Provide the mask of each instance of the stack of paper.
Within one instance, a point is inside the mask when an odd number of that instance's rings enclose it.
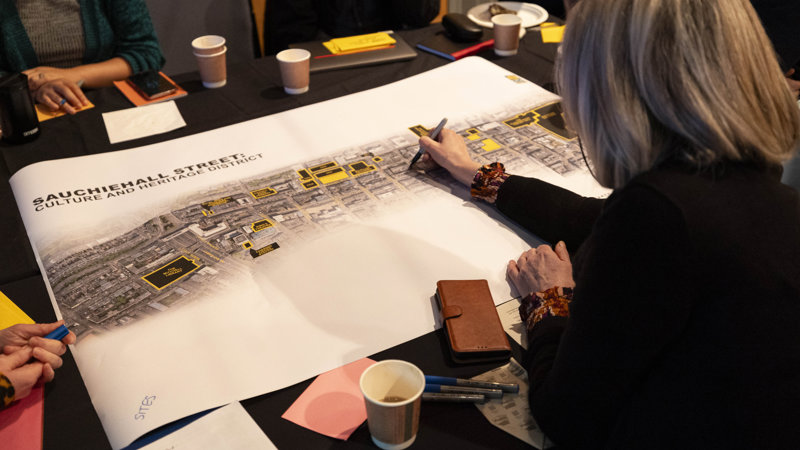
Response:
[[[384,48],[388,47],[394,44],[396,40],[384,32],[374,33],[333,39],[322,44],[333,54],[340,54]]]

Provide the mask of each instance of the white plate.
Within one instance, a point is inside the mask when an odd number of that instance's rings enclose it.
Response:
[[[528,28],[543,23],[549,16],[548,12],[540,6],[532,3],[503,1],[485,3],[475,6],[468,11],[467,15],[471,20],[477,24],[487,28],[492,28],[491,16],[489,12],[490,5],[496,3],[507,9],[515,11],[522,20],[522,28]]]

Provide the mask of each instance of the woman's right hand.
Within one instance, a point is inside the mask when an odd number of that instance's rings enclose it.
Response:
[[[422,163],[432,161],[444,168],[456,179],[467,186],[470,186],[477,172],[481,165],[470,158],[467,147],[463,138],[453,130],[447,129],[443,129],[439,137],[439,142],[435,141],[426,135],[420,138],[419,145],[426,150],[421,159]]]

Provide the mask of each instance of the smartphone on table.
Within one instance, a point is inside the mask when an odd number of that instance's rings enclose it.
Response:
[[[158,71],[149,71],[133,75],[126,80],[140,95],[149,100],[157,99],[176,92],[177,88],[174,84]]]

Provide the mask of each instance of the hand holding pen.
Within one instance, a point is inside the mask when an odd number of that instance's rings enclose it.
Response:
[[[76,340],[76,335],[68,330],[62,321],[50,323],[19,324],[0,330],[0,350],[7,355],[22,349],[31,349],[33,358],[50,365],[54,368],[59,368],[63,363],[60,357],[67,351],[67,345],[73,344]]]
[[[447,121],[447,118],[443,118],[440,123],[426,136],[435,141],[438,137]],[[413,166],[422,156],[424,152],[424,147],[420,144],[419,150],[412,159],[409,165],[410,170]]]
[[[61,357],[66,351],[66,346],[75,342],[76,336],[63,325],[63,321],[46,324],[19,324],[0,330],[0,347],[3,351],[0,355],[0,372],[12,383],[14,398],[20,399],[28,395],[35,384],[41,381],[48,382],[52,380],[55,374],[54,370],[60,367],[64,363]]]
[[[425,150],[423,161],[431,160],[435,163],[444,168],[455,178],[467,186],[470,186],[481,164],[472,160],[463,137],[454,131],[449,129],[442,129],[438,142],[426,136],[420,138],[419,142],[421,147]]]

